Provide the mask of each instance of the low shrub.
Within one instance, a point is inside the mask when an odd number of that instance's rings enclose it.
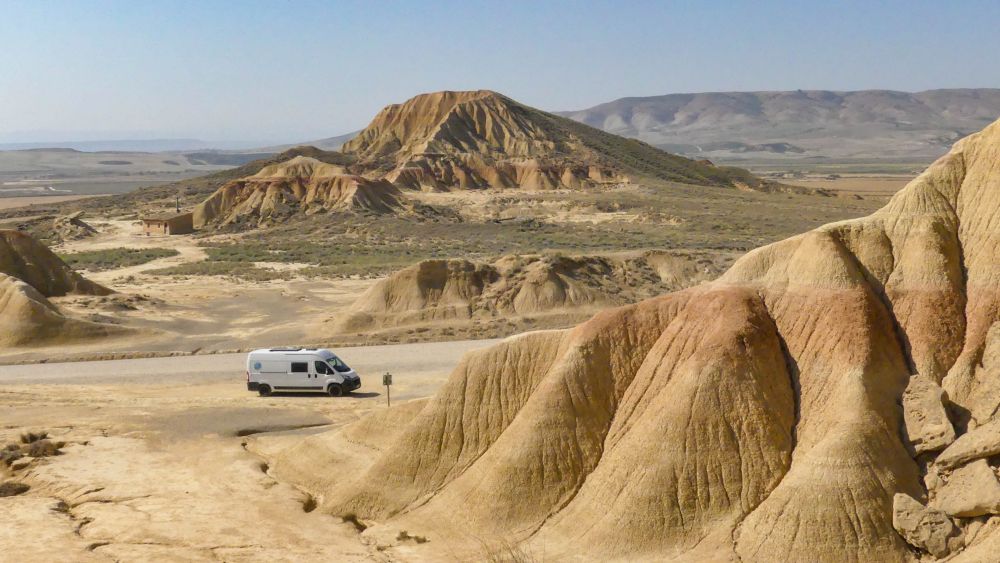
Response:
[[[30,490],[30,486],[24,483],[11,481],[8,481],[0,483],[0,497],[9,497],[22,494]]]

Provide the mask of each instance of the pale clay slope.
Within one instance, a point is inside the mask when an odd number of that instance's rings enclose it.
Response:
[[[944,386],[958,434],[988,422],[1000,404],[1000,340],[996,218],[1000,216],[1000,121],[963,140],[871,217],[833,224],[749,253],[717,281],[600,314],[572,330],[530,333],[467,356],[438,395],[421,408],[399,413],[398,430],[378,442],[374,461],[352,462],[353,483],[319,487],[324,511],[382,522],[365,533],[375,539],[400,528],[432,538],[428,546],[452,549],[484,537],[524,542],[552,556],[613,559],[787,561],[904,561],[915,554],[893,527],[893,498],[898,492],[936,507],[952,470],[932,463],[937,451],[910,457],[905,429],[899,403],[912,373]],[[1000,546],[1000,519],[954,519],[959,526],[921,549],[964,549],[957,561],[988,561]],[[317,472],[300,464],[324,455],[316,450],[303,459],[292,450],[274,460],[277,470],[289,475]],[[314,448],[332,448],[350,438],[336,434],[313,440]],[[1000,451],[1000,443],[976,444],[976,452]],[[331,455],[321,472],[336,473],[339,461]],[[932,413],[912,420],[941,420]],[[987,434],[977,441],[1000,441]]]

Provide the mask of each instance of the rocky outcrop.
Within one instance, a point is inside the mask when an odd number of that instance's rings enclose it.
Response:
[[[942,558],[959,549],[962,545],[963,540],[961,531],[944,512],[925,506],[906,494],[897,493],[893,501],[893,525],[896,530],[910,545],[927,552],[935,557]]]
[[[917,374],[911,376],[903,395],[903,407],[905,428],[910,446],[916,454],[942,450],[955,440],[955,432],[944,406],[945,394],[938,384],[923,375]]]
[[[454,545],[471,537],[500,537],[545,548],[546,554],[622,560],[906,561],[912,549],[893,527],[895,495],[924,498],[923,466],[906,447],[901,399],[912,376],[918,373],[943,386],[959,430],[974,428],[941,453],[940,491],[931,491],[931,507],[948,499],[944,488],[967,480],[966,488],[993,486],[981,464],[959,475],[963,460],[984,459],[993,448],[975,437],[997,413],[1000,346],[1000,232],[993,226],[1000,213],[1000,126],[998,122],[959,143],[871,217],[841,222],[750,252],[718,280],[628,306],[605,311],[572,330],[531,333],[468,356],[443,387],[352,482],[324,491],[324,510],[379,521],[378,529],[398,528],[432,538],[428,545]],[[967,515],[983,508],[948,508]]]
[[[96,229],[83,220],[84,212],[80,211],[71,214],[58,217],[53,220],[53,229],[57,237],[61,240],[79,240],[91,237],[98,233]]]
[[[402,197],[398,189],[388,181],[368,179],[348,172],[345,167],[325,163],[310,157],[298,156],[287,161],[266,167],[252,176],[225,184],[194,209],[194,223],[197,228],[212,224],[220,226],[243,223],[257,225],[280,221],[295,213],[342,212],[391,213],[402,208]]]

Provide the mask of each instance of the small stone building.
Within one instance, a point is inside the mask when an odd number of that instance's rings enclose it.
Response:
[[[189,212],[177,214],[160,216],[146,217],[142,218],[143,230],[144,234],[148,236],[153,235],[173,235],[186,234],[194,232],[193,219],[193,214]]]

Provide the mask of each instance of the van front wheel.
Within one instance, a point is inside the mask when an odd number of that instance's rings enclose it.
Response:
[[[270,386],[265,384],[259,385],[258,391],[259,395],[263,397],[267,397],[272,394],[272,390]]]
[[[330,384],[327,389],[328,394],[333,397],[340,397],[344,395],[343,388],[338,384]]]

